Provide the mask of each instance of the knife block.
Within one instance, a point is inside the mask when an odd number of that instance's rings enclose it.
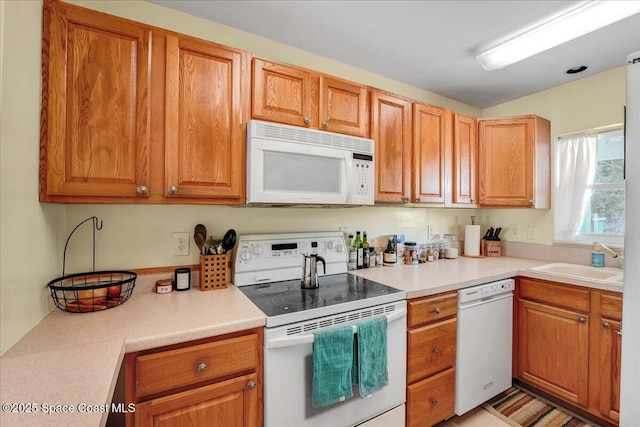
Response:
[[[214,290],[227,288],[228,284],[229,271],[229,254],[217,254],[215,255],[200,255],[200,290],[203,291]]]
[[[501,241],[495,241],[483,240],[482,243],[483,254],[488,257],[501,257]]]

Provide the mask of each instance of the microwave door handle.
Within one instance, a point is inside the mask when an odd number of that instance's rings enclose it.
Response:
[[[348,153],[345,157],[344,167],[346,168],[345,174],[346,178],[346,184],[345,203],[349,205],[352,201],[352,196],[353,174],[353,169],[352,154]]]
[[[271,349],[295,346],[314,342],[314,334],[307,334],[305,335],[288,336],[266,340],[266,348]],[[407,313],[406,309],[402,309],[386,315],[388,324],[396,320],[405,318]],[[353,334],[357,333],[357,326],[352,324]]]

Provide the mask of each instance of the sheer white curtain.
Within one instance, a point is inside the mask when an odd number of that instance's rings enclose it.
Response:
[[[556,152],[554,223],[554,241],[575,241],[581,227],[586,208],[590,199],[595,177],[597,148],[597,134],[581,134],[559,139]]]

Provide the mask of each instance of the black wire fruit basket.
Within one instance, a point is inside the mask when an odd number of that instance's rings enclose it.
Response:
[[[102,222],[94,216],[83,221],[73,229],[66,241],[63,256],[63,276],[50,281],[48,285],[55,305],[61,310],[74,313],[93,312],[115,307],[127,301],[133,293],[137,276],[136,272],[115,270],[109,271],[95,271],[95,232],[102,229]],[[66,259],[66,252],[69,241],[74,233],[81,225],[90,220],[93,220],[93,271],[68,275],[65,275]]]

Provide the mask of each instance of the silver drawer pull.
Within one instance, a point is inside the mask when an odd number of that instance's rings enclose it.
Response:
[[[439,406],[438,405],[438,400],[433,400],[432,402],[432,406],[435,407]]]
[[[207,370],[208,369],[208,365],[206,362],[202,362],[198,364],[196,369],[198,373],[199,372],[203,372]]]
[[[602,325],[603,327],[608,329],[609,327],[610,329],[610,325],[609,322],[603,322]]]
[[[438,354],[440,353],[440,349],[438,347],[434,347],[432,351],[434,354]]]
[[[247,384],[247,388],[251,390],[255,389],[257,384],[255,380],[250,380]]]
[[[582,324],[586,323],[586,319],[585,317],[581,317],[578,319],[579,323],[583,323]]]
[[[441,310],[440,307],[437,307],[432,311],[436,314],[440,314]]]

